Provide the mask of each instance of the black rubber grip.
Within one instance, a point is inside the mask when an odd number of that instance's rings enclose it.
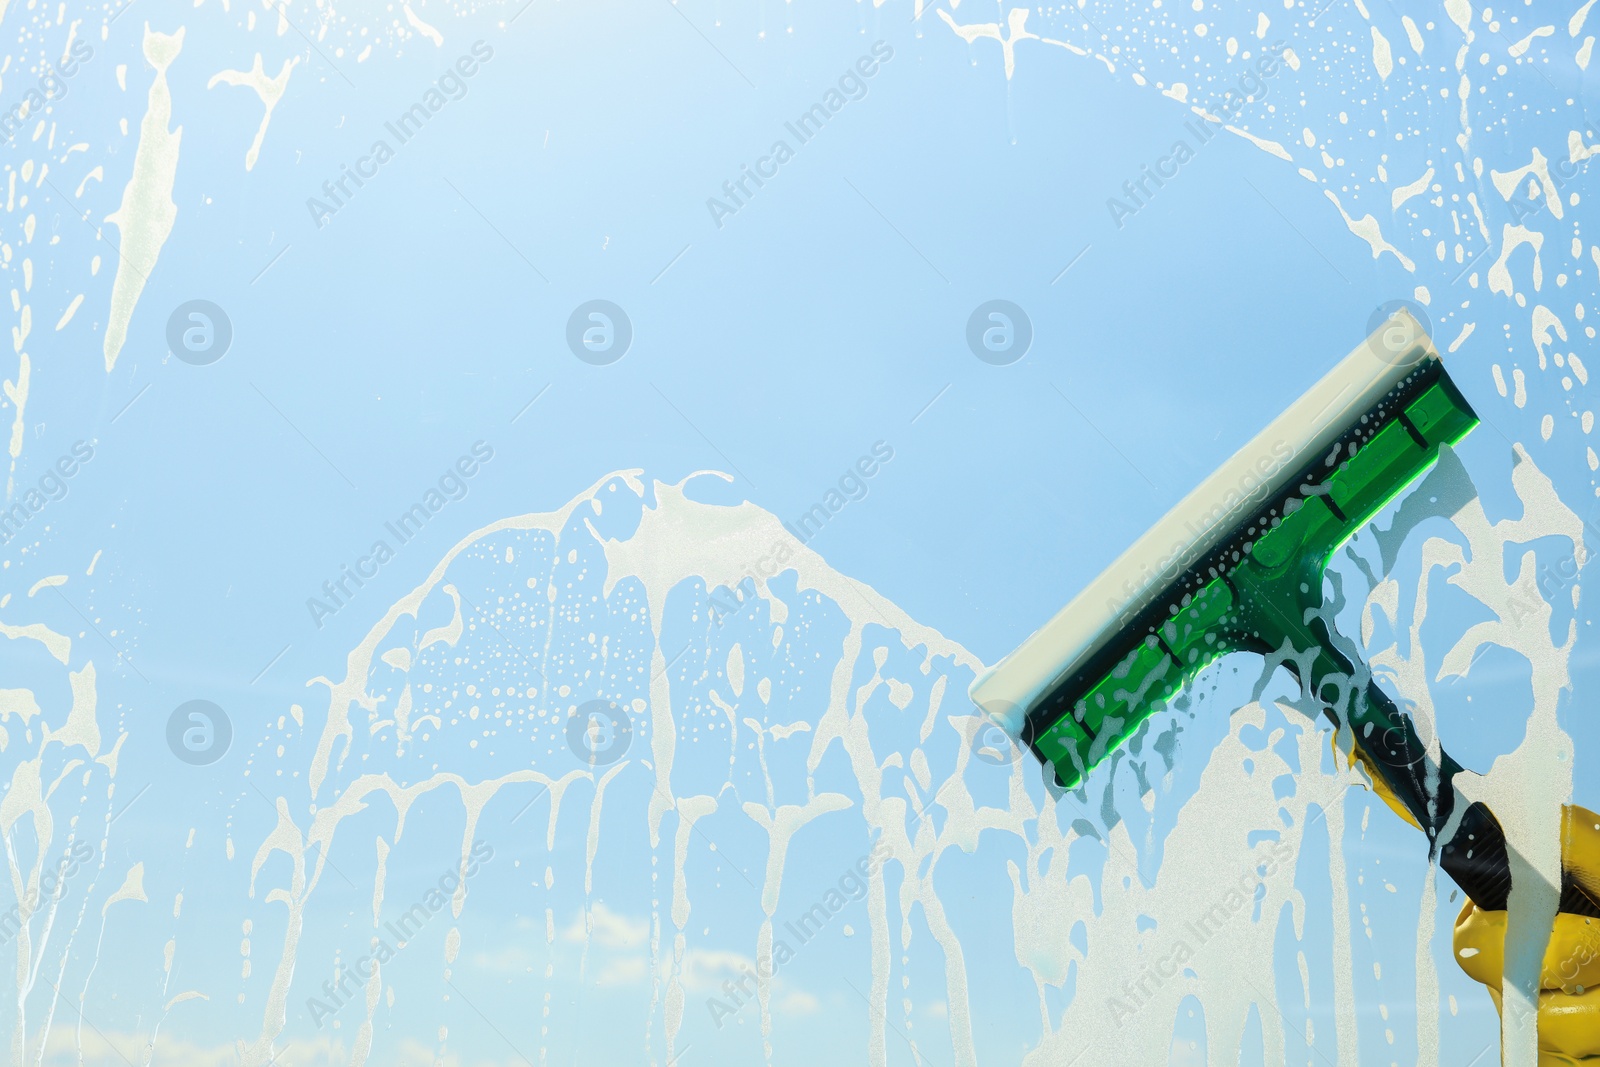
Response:
[[[1452,779],[1462,766],[1441,751],[1437,767],[1432,763],[1411,721],[1376,683],[1370,681],[1348,711],[1356,742],[1393,793],[1425,829],[1431,841],[1440,841],[1439,864],[1476,905],[1486,910],[1505,910],[1512,883],[1511,846],[1494,814],[1481,802],[1471,802],[1451,835],[1444,837],[1457,801]],[[1560,900],[1560,911],[1600,918],[1600,906],[1569,873],[1563,872]],[[1330,706],[1328,714],[1337,723],[1339,718]]]
[[[1473,802],[1464,812],[1456,834],[1440,849],[1440,865],[1479,907],[1489,910],[1502,910],[1506,908],[1512,882],[1510,858],[1504,832],[1492,813],[1482,802]],[[1600,918],[1600,908],[1576,880],[1564,871],[1561,890],[1559,911]]]
[[[1440,848],[1439,864],[1481,909],[1502,910],[1506,908],[1512,881],[1507,843],[1502,828],[1487,807],[1480,802],[1473,802],[1464,812],[1456,834]]]

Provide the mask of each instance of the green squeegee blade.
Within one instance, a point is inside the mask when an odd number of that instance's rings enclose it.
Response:
[[[1169,593],[1126,629],[1122,640],[1100,654],[1075,676],[1065,679],[1029,716],[1025,736],[1064,788],[1075,788],[1099,762],[1136,732],[1153,711],[1212,662],[1233,650],[1270,651],[1288,640],[1299,649],[1306,644],[1306,611],[1321,606],[1323,572],[1332,554],[1436,462],[1439,446],[1458,442],[1479,421],[1436,359],[1430,359],[1369,411],[1343,437],[1331,456],[1315,456],[1290,484],[1290,492],[1240,523],[1205,559],[1169,585]]]

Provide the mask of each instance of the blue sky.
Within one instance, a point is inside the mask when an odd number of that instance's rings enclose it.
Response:
[[[7,166],[31,202],[10,211],[8,269],[31,307],[31,373],[12,499],[83,439],[95,455],[6,552],[7,624],[41,621],[74,637],[71,670],[96,663],[101,731],[125,735],[110,811],[150,787],[108,834],[90,916],[141,861],[146,912],[181,918],[111,923],[98,950],[86,925],[65,950],[71,974],[102,958],[91,1001],[106,1032],[137,1033],[167,1006],[139,989],[205,989],[208,1002],[172,1008],[162,1033],[200,1050],[259,1033],[286,918],[250,891],[251,859],[271,834],[277,798],[301,833],[330,799],[307,786],[329,700],[308,678],[342,678],[352,649],[470,533],[505,517],[560,509],[611,472],[638,468],[668,486],[701,469],[692,499],[795,520],[881,442],[893,453],[806,547],[922,625],[991,664],[1054,612],[1170,506],[1362,339],[1375,306],[1414,300],[1450,352],[1450,372],[1486,422],[1459,451],[1491,517],[1514,513],[1509,443],[1520,442],[1580,517],[1595,499],[1581,381],[1540,361],[1537,307],[1555,313],[1580,357],[1595,262],[1582,241],[1583,199],[1527,223],[1544,237],[1539,288],[1526,245],[1508,257],[1514,294],[1489,289],[1513,212],[1491,176],[1564,155],[1588,97],[1568,12],[1473,13],[1471,135],[1461,148],[1454,57],[1466,36],[1440,12],[1395,7],[1029,9],[1021,38],[1012,9],[888,4],[412,6],[442,42],[372,5],[272,12],[141,0],[127,13],[74,11],[96,53],[51,106],[53,136],[10,146]],[[619,776],[591,886],[584,829],[562,823],[544,855],[546,809],[496,801],[481,832],[498,850],[462,921],[461,1008],[440,979],[443,923],[398,962],[377,1048],[447,1046],[473,1064],[603,1054],[666,1057],[667,1010],[647,968],[672,958],[674,813],[652,843],[648,778]],[[943,711],[960,715],[972,668],[947,657],[928,669],[880,619],[788,579],[773,581],[795,622],[757,613],[705,638],[672,698],[684,722],[718,723],[734,641],[785,696],[787,721],[819,722],[854,619],[892,654],[845,663],[852,690],[892,677],[861,700],[907,778],[923,745],[949,774],[956,742],[910,722],[944,676]],[[699,752],[678,766],[721,800],[690,852],[689,881],[718,922],[685,926],[683,1037],[712,1063],[763,1055],[757,1012],[719,1032],[704,1009],[735,955],[754,958],[768,841],[740,806],[798,804],[832,790],[866,809],[838,746],[815,767],[774,736],[770,792],[753,751],[723,770]],[[773,1062],[856,1054],[881,999],[931,1063],[954,1063],[947,952],[891,866],[884,923],[914,931],[892,971],[911,1001],[844,981],[872,981],[866,915],[835,917],[826,950],[801,956],[774,996]],[[1042,996],[1019,959],[1009,864],[1028,865],[1028,834],[940,852],[936,889],[962,948],[979,1062],[1018,1062],[1066,1014],[1094,948]],[[1353,791],[1343,802],[1361,1062],[1415,1059],[1415,934],[1426,852],[1412,831]],[[390,901],[432,882],[461,844],[463,804],[428,801],[396,829],[364,814],[340,832],[311,903],[284,1041],[322,1055],[302,1001],[370,929],[378,836],[388,841]],[[177,211],[109,373],[101,349],[125,229],[103,224],[127,187],[154,71],[140,53],[144,30],[186,35],[167,76],[182,142],[171,197]],[[1153,801],[1126,764],[1104,775],[1064,825],[1121,826],[1148,880],[1230,722],[1217,710],[1166,713],[1151,734],[1182,724],[1173,768],[1146,749]],[[1334,1062],[1332,881],[1314,827],[1295,873],[1306,932],[1269,916],[1278,1001],[1293,1020],[1314,1018],[1316,1050]],[[592,630],[649,667],[648,583],[622,576],[576,520],[560,534],[575,583],[559,614],[577,663]],[[1516,746],[1529,711],[1525,663],[1497,649],[1435,696],[1448,749],[1475,767]],[[375,742],[331,779],[349,789],[364,759],[406,779],[572,770],[563,751],[456,746],[444,732],[386,761]],[[481,441],[494,456],[332,616],[306,607]],[[851,816],[797,837],[775,920],[802,909],[872,844],[871,820]],[[1466,1062],[1496,1033],[1486,996],[1453,968],[1444,935],[1435,944],[1445,1023],[1441,1062]],[[1215,109],[1260,49],[1281,40],[1297,54],[1232,120],[1279,152],[1225,130],[1198,144],[1190,103]],[[188,768],[166,750],[167,714],[192,698],[226,708],[235,743],[217,764]],[[1002,367],[975,358],[965,339],[972,310],[999,298],[1023,308],[1033,333],[1026,357]],[[196,298],[221,307],[233,330],[225,357],[197,367],[167,353],[168,316]],[[622,359],[593,366],[567,347],[568,317],[592,299],[620,305],[634,333]],[[539,584],[484,544],[450,567],[470,613]],[[208,82],[261,52],[268,77],[298,56],[250,170],[243,165],[264,105],[250,88]],[[12,640],[6,660],[55,723],[70,701],[60,666]],[[382,138],[394,153],[321,224],[306,202]],[[876,72],[803,144],[789,125],[876,51]],[[482,685],[496,635],[479,627],[460,656],[429,664],[438,686]],[[780,139],[794,152],[730,217],[707,207]],[[1186,138],[1194,157],[1129,217],[1107,207]],[[66,39],[53,13],[10,12],[29,34],[13,62],[32,65]],[[1053,880],[1100,879],[1107,848],[1081,837]],[[442,85],[451,98],[402,144],[385,126]],[[693,582],[668,595],[662,642],[700,620]],[[1593,676],[1588,606],[1578,606],[1572,706]],[[628,538],[643,500],[587,517],[605,538]],[[1246,701],[1255,665],[1218,669],[1216,704]],[[1580,784],[1594,748],[1582,720],[1565,714]],[[566,558],[527,532],[492,549],[554,561]],[[104,781],[57,812],[105,819]],[[1301,772],[1295,723],[1276,712],[1291,781]],[[1409,598],[1419,577],[1420,532],[1395,571]],[[998,39],[955,32],[993,20],[1014,47],[1010,74]],[[415,628],[448,625],[450,602],[436,591]],[[1379,76],[1373,27],[1404,63]],[[887,1062],[909,1062],[909,1038],[889,1028]],[[1374,217],[1384,253],[1341,217]],[[1428,167],[1440,188],[1394,201]],[[1478,719],[1459,690],[1508,710]],[[1513,55],[1514,43],[1545,22],[1556,31]],[[161,947],[171,937],[183,967],[166,977]],[[1525,402],[1496,387],[1525,370]],[[38,739],[0,758],[14,773]],[[232,946],[251,937],[252,980]],[[280,855],[257,878],[292,878]],[[1432,662],[1460,635],[1441,627]]]

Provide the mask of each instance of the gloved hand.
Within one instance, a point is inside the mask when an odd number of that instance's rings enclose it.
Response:
[[[1570,1067],[1578,1065],[1600,1066],[1600,920],[1561,912],[1556,918],[1542,965],[1537,1015],[1539,1067]],[[1471,978],[1485,985],[1498,1010],[1502,1010],[1501,991],[1507,912],[1482,910],[1468,899],[1456,921],[1453,940],[1456,961]],[[1563,868],[1596,898],[1600,900],[1600,815],[1573,804],[1563,810]]]
[[[1537,1016],[1541,1067],[1600,1067],[1600,920],[1558,912],[1542,965]],[[1481,910],[1470,899],[1466,901],[1454,927],[1453,946],[1457,962],[1470,977],[1485,985],[1498,1011],[1502,1011],[1501,992],[1507,912]],[[1600,902],[1600,815],[1574,804],[1563,809],[1563,868]],[[1351,754],[1364,771],[1371,786],[1389,808],[1416,827],[1417,822],[1373,768],[1358,746]]]

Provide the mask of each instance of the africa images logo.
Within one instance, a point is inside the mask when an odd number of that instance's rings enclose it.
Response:
[[[380,137],[373,142],[368,152],[355,160],[354,165],[341,164],[339,175],[324,182],[321,191],[326,200],[310,196],[305,204],[313,221],[320,230],[353,198],[354,193],[379,174],[380,168],[395,157],[397,149],[419,134],[426,123],[450,102],[464,98],[469,90],[468,82],[494,55],[494,49],[483,40],[473,42],[469,54],[463,54],[424,92],[421,99],[384,126],[394,143]]]
[[[894,56],[894,49],[881,39],[871,46],[871,55],[861,55],[852,67],[845,70],[821,98],[793,120],[784,123],[785,130],[794,140],[793,146],[784,138],[775,140],[766,154],[757,158],[753,165],[742,164],[739,175],[723,183],[721,190],[725,198],[709,197],[705,203],[711,219],[718,230],[724,227],[726,218],[737,214],[768,181],[777,177],[781,167],[795,157],[796,149],[816,137],[833,117],[841,112],[849,101],[865,99],[869,90],[868,83]]]

